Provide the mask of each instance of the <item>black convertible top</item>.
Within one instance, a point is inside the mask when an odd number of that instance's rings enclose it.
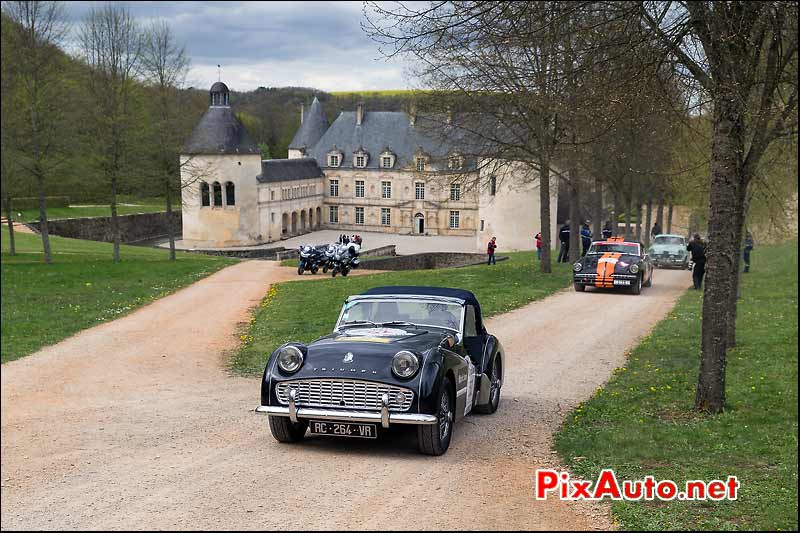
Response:
[[[437,296],[456,298],[464,300],[467,305],[472,305],[475,309],[477,325],[479,330],[483,330],[481,315],[480,305],[474,294],[469,290],[441,287],[419,286],[386,286],[382,287],[375,287],[364,292],[363,295],[414,295]]]

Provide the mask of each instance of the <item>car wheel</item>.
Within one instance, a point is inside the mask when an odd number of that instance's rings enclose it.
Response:
[[[586,287],[585,286],[585,285],[577,283],[574,283],[574,288],[576,292],[585,292]]]
[[[637,295],[641,294],[642,285],[642,281],[641,276],[637,276],[637,278],[631,289],[632,294]]]
[[[296,423],[292,422],[288,417],[278,416],[269,416],[269,424],[272,435],[278,442],[287,443],[292,443],[300,441],[304,438],[308,425],[308,421],[299,421]]]
[[[438,420],[436,424],[418,425],[418,448],[421,453],[428,455],[438,456],[444,454],[449,447],[452,436],[455,413],[455,403],[451,384],[449,378],[444,378],[438,400]]]
[[[484,414],[492,414],[496,412],[499,406],[502,383],[502,368],[500,358],[496,357],[493,363],[490,378],[490,388],[489,401],[488,405],[475,407],[476,412]]]

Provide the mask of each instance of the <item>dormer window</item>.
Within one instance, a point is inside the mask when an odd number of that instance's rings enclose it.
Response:
[[[417,157],[416,160],[416,170],[420,172],[421,172],[425,170],[425,159],[422,157]]]
[[[357,168],[364,168],[367,166],[369,159],[369,154],[362,148],[360,148],[354,152],[353,157],[354,157],[353,161],[353,165]]]
[[[380,167],[384,169],[389,169],[393,168],[395,164],[396,159],[395,155],[387,146],[380,155]]]
[[[452,170],[457,170],[463,168],[465,160],[463,156],[458,153],[454,153],[449,156],[448,161],[448,168]]]
[[[334,145],[332,150],[327,153],[327,163],[329,167],[341,167],[343,160],[343,153],[336,148],[336,145]]]

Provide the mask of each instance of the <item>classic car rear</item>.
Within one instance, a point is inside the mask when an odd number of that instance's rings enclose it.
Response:
[[[652,283],[653,266],[648,255],[642,251],[641,243],[625,241],[621,238],[611,238],[605,241],[597,241],[592,243],[585,256],[573,265],[573,282],[575,290],[581,292],[585,291],[586,287],[593,287],[605,289],[621,288],[628,289],[634,294],[640,294],[642,287],[649,287]]]
[[[266,366],[261,387],[261,404],[255,411],[268,415],[273,436],[280,442],[297,442],[308,433],[360,438],[376,438],[382,430],[395,425],[416,425],[419,451],[438,456],[447,450],[455,423],[473,410],[490,413],[498,408],[503,368],[502,349],[498,340],[487,332],[481,321],[480,307],[472,292],[454,289],[423,287],[380,287],[346,299],[332,333],[308,344],[286,343],[273,353]]]

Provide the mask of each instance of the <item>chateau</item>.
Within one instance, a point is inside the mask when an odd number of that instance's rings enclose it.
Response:
[[[347,233],[380,232],[404,234],[474,236],[478,250],[493,236],[497,236],[505,250],[534,248],[534,236],[539,230],[539,188],[529,180],[515,179],[513,164],[492,175],[487,168],[461,154],[458,144],[431,133],[436,129],[421,126],[426,117],[404,112],[370,112],[360,103],[355,111],[341,112],[331,125],[316,97],[306,111],[301,107],[301,124],[289,147],[288,159],[262,160],[259,149],[230,108],[229,89],[219,81],[210,88],[210,105],[181,154],[183,221],[183,239],[188,245],[202,247],[248,246],[274,242],[320,229],[331,229]],[[556,180],[551,182],[551,205],[553,238],[556,231]]]

